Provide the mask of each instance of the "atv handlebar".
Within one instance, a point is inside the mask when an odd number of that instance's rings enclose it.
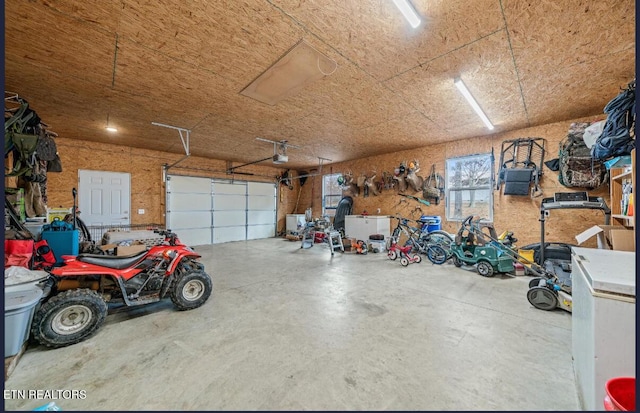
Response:
[[[153,232],[163,236],[165,237],[165,241],[169,243],[169,244],[173,246],[176,245],[177,235],[177,234],[173,232],[169,229],[164,230],[154,229]]]

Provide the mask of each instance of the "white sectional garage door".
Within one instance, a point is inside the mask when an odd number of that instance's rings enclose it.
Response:
[[[276,192],[274,184],[253,182],[218,180],[207,178],[168,175],[166,187],[167,208],[166,212],[167,228],[174,230],[186,245],[202,245],[274,237],[276,226]]]
[[[258,239],[274,237],[275,233],[276,212],[275,208],[276,204],[276,193],[275,186],[271,184],[248,182],[247,187],[247,239]]]
[[[246,195],[247,189],[246,182],[222,183],[218,182],[214,182],[213,189],[213,243],[219,243],[242,240],[246,240],[247,213],[246,209],[247,199]]]
[[[175,232],[183,243],[190,245],[200,245],[211,244],[211,231],[212,221],[211,217],[212,203],[211,189],[212,183],[210,178],[204,178],[177,176],[168,176],[166,184],[167,195],[166,214],[167,228]]]

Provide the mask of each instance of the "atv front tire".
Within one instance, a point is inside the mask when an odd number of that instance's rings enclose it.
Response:
[[[71,345],[82,341],[88,338],[98,330],[105,320],[108,310],[107,302],[96,292],[89,289],[74,289],[61,292],[44,303],[35,313],[31,331],[35,339],[44,346],[55,348]]]
[[[209,275],[202,271],[194,271],[183,274],[175,283],[171,293],[171,299],[178,310],[190,310],[201,306],[207,301],[213,290],[212,281]]]

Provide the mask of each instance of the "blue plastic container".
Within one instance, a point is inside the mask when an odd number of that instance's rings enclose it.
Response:
[[[62,411],[62,409],[58,406],[57,406],[55,402],[50,402],[46,404],[33,409],[33,411]]]
[[[420,221],[423,222],[422,232],[431,232],[437,230],[441,230],[441,216],[430,216],[424,215],[420,217]]]
[[[79,253],[79,232],[76,228],[75,230],[65,230],[61,231],[49,230],[42,230],[41,237],[47,241],[54,254],[56,259],[56,263],[63,263],[62,256],[65,255],[70,255],[77,256]]]

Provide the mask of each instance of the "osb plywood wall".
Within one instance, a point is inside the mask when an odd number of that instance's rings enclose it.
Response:
[[[433,163],[437,172],[444,175],[445,159],[453,157],[494,151],[496,172],[502,141],[522,137],[542,137],[546,139],[545,160],[556,158],[560,141],[565,137],[572,122],[595,121],[605,118],[600,115],[509,132],[489,137],[473,138],[460,141],[430,145],[422,148],[311,168],[291,173],[305,172],[310,175],[301,187],[299,179],[292,179],[293,189],[283,185],[278,185],[278,233],[284,231],[286,214],[303,213],[310,207],[314,217],[320,217],[322,210],[322,175],[352,171],[355,177],[363,173],[368,175],[375,171],[381,177],[383,171],[392,172],[403,161],[419,160],[421,170],[417,174],[426,178]],[[63,166],[63,173],[48,173],[48,207],[68,207],[72,205],[71,188],[78,187],[78,169],[100,170],[131,173],[131,224],[158,222],[164,224],[165,190],[162,180],[162,166],[178,161],[183,156],[162,152],[110,145],[72,139],[56,138]],[[513,230],[520,246],[540,241],[539,205],[542,198],[552,196],[556,192],[577,191],[581,189],[564,187],[558,181],[558,173],[545,168],[541,181],[542,197],[506,196],[494,190],[494,224],[498,232]],[[445,220],[445,203],[426,205],[398,196],[395,190],[384,190],[377,196],[355,196],[353,214],[368,213],[372,215],[397,215],[416,218],[423,214],[441,216],[443,229],[456,233],[460,224]],[[256,175],[225,175],[226,162],[196,157],[190,157],[171,170],[172,174],[252,181],[271,182],[284,170],[267,166],[250,165],[240,170]],[[593,225],[604,223],[603,215],[600,211],[580,210],[560,210],[551,212],[546,224],[546,241],[575,243],[574,236]],[[590,196],[603,196],[609,204],[609,185],[604,185],[590,192]],[[145,209],[145,215],[137,215],[137,209]],[[585,246],[594,247],[596,243],[592,240]],[[406,194],[422,195],[408,190]]]
[[[409,162],[415,159],[419,161],[420,167],[419,175],[425,177],[429,175],[431,165],[435,164],[436,171],[444,176],[445,160],[452,157],[491,152],[493,147],[495,159],[495,171],[497,176],[501,147],[504,140],[526,137],[541,137],[546,139],[546,148],[545,160],[557,158],[560,141],[566,136],[572,122],[592,122],[604,119],[603,115],[518,130],[489,137],[467,139],[454,142],[431,145],[418,149],[393,153],[336,164],[324,168],[323,174],[352,171],[355,178],[362,173],[368,175],[376,171],[380,177],[383,171],[393,172],[403,160]],[[568,192],[584,190],[577,188],[567,188],[558,182],[558,173],[544,167],[544,173],[541,179],[542,196],[538,197],[503,195],[494,189],[494,225],[498,234],[505,230],[513,231],[520,246],[540,241],[540,205],[542,197],[552,197],[555,192]],[[398,215],[411,218],[419,218],[421,214],[441,216],[443,230],[455,233],[459,228],[459,222],[446,222],[445,203],[443,199],[438,206],[433,203],[429,206],[398,196],[396,190],[383,190],[379,196],[354,197],[353,214],[361,214],[365,211],[371,215]],[[594,225],[605,223],[602,211],[582,210],[556,210],[551,212],[545,223],[545,241],[575,244],[575,235]],[[315,218],[321,214],[321,178],[315,178],[316,193],[311,199],[311,188],[304,188],[298,212],[303,212],[306,207],[312,205]],[[589,196],[603,196],[609,205],[609,185],[603,185],[599,188],[589,192]],[[584,246],[595,247],[595,241],[590,239]],[[409,189],[406,194],[421,197],[421,193],[414,193]]]
[[[73,203],[71,192],[72,188],[78,188],[78,169],[119,172],[127,172],[131,174],[131,224],[161,223],[162,225],[165,221],[165,188],[162,179],[163,164],[172,164],[183,157],[177,154],[111,145],[73,139],[57,138],[56,141],[63,168],[63,173],[48,173],[48,207],[71,207]],[[255,175],[228,175],[224,172],[227,167],[224,161],[193,157],[189,157],[169,170],[169,174],[207,177],[245,181],[274,182],[276,177],[283,171],[272,167],[250,165],[237,170]],[[296,201],[290,197],[283,197],[282,201],[278,201],[278,226],[284,228],[286,211],[290,209],[289,203]],[[145,215],[137,214],[138,209],[145,209]]]

